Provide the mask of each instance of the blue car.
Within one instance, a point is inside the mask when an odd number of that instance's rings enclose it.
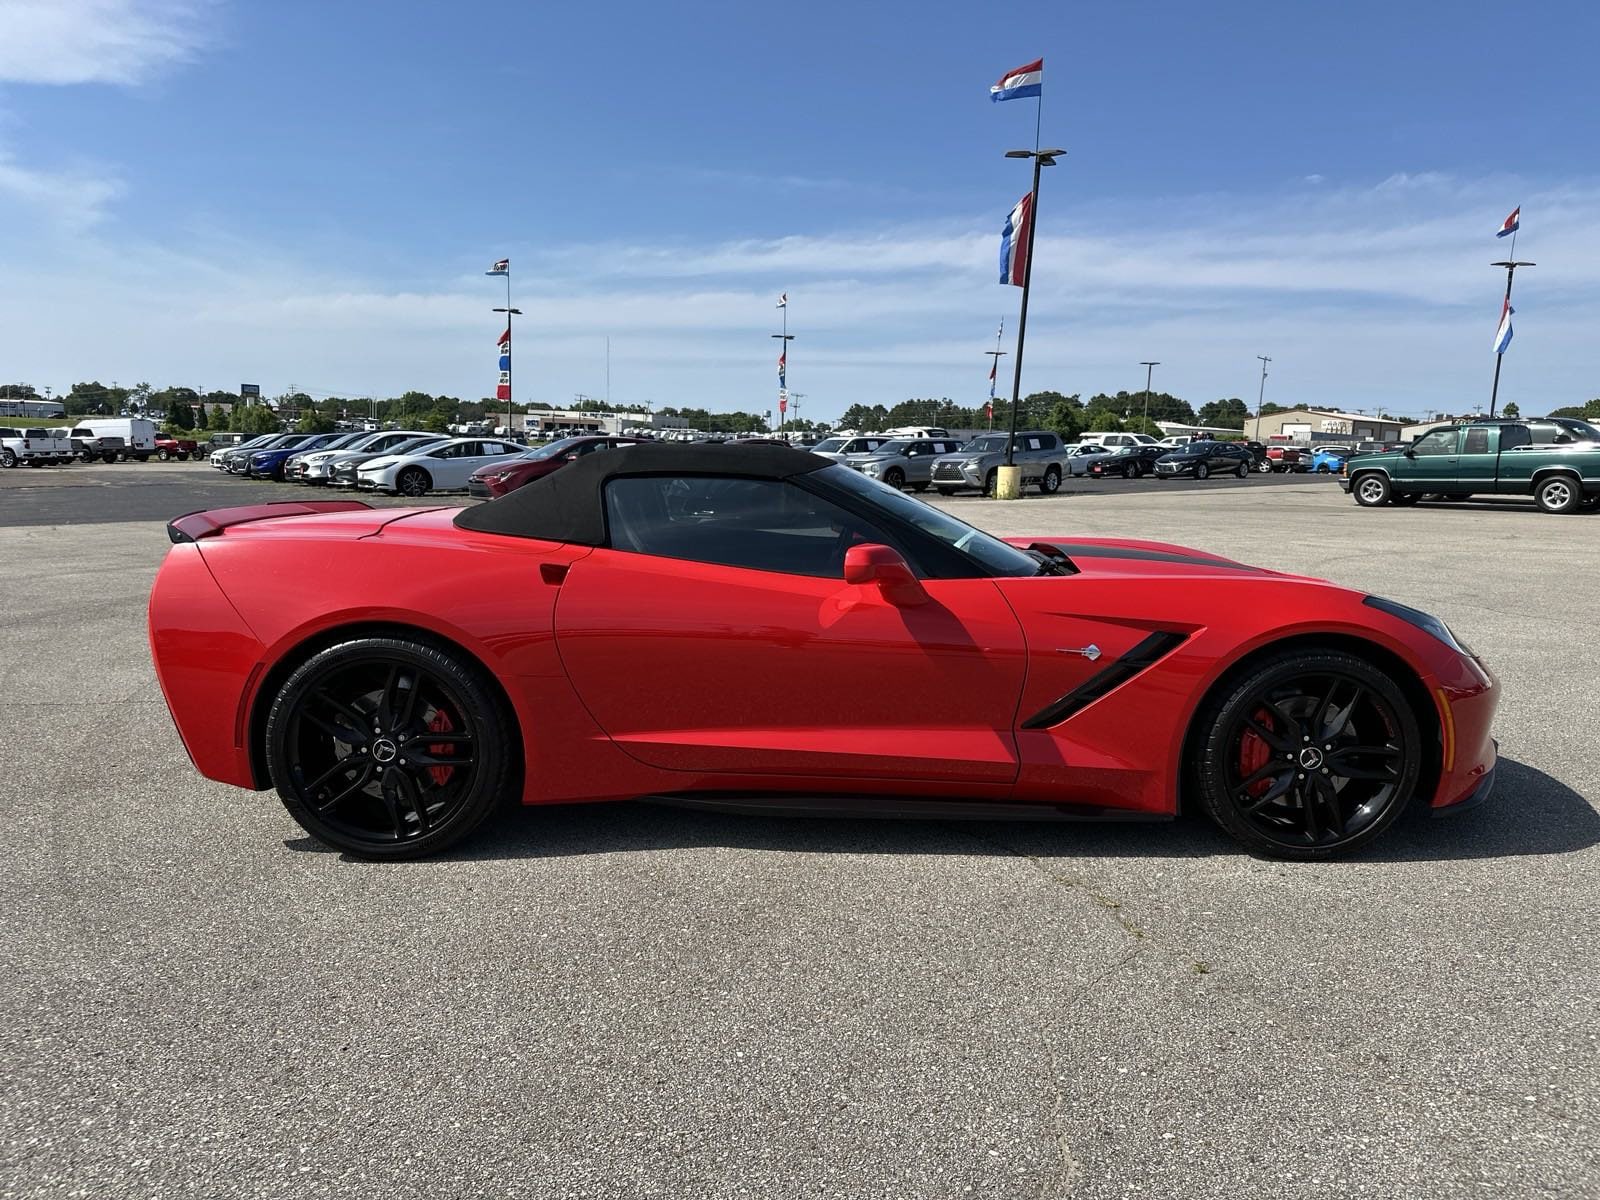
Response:
[[[1350,455],[1350,450],[1346,447],[1330,447],[1315,451],[1311,459],[1309,470],[1314,473],[1328,473],[1337,474],[1341,471]]]
[[[295,434],[284,437],[270,448],[252,454],[246,464],[244,472],[245,476],[282,480],[284,464],[292,454],[316,449],[335,439],[338,435]]]

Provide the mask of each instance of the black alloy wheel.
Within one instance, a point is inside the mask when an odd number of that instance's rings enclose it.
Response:
[[[424,642],[390,638],[365,638],[336,645],[315,655],[291,675],[273,700],[266,724],[267,763],[271,779],[291,816],[316,840],[361,857],[391,859],[421,857],[441,850],[473,832],[507,794],[511,777],[511,723],[478,665]]]
[[[1414,795],[1422,764],[1422,738],[1416,716],[1397,684],[1367,660],[1345,652],[1289,652],[1265,661],[1205,709],[1192,765],[1202,805],[1215,821],[1255,854],[1302,860],[1324,859],[1350,853],[1370,843],[1400,816]]]
[[[425,496],[432,486],[432,480],[424,469],[416,467],[410,467],[400,472],[396,480],[396,489],[400,494],[411,497]]]
[[[898,490],[904,486],[905,480],[904,472],[899,468],[892,468],[884,474],[884,482],[889,486]]]

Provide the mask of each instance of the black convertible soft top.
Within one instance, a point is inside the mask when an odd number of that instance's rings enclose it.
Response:
[[[771,445],[642,443],[589,454],[495,501],[462,509],[453,522],[457,527],[489,533],[587,545],[602,545],[607,540],[602,491],[607,481],[618,476],[663,475],[720,475],[780,480],[834,466],[832,460],[787,446]]]

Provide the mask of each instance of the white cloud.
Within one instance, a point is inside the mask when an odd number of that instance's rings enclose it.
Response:
[[[1295,189],[1279,197],[1176,197],[1139,212],[1063,194],[1047,213],[1039,248],[1023,386],[1089,393],[1138,387],[1140,359],[1161,359],[1156,384],[1196,402],[1254,392],[1260,352],[1275,358],[1267,395],[1279,401],[1416,412],[1460,408],[1486,393],[1503,276],[1487,265],[1507,248],[1491,235],[1510,205],[1523,202],[1524,236],[1517,253],[1542,264],[1518,280],[1518,327],[1500,391],[1530,412],[1592,396],[1589,352],[1600,299],[1589,265],[1600,257],[1600,183],[1536,186],[1526,181],[1415,175],[1362,188]],[[613,398],[766,409],[775,397],[775,295],[790,292],[790,384],[808,395],[808,413],[834,415],[854,401],[949,395],[973,404],[982,398],[996,320],[1014,328],[1018,290],[996,284],[994,222],[972,219],[761,240],[510,247],[519,268],[516,358],[519,397],[556,401],[604,391],[604,336],[612,337]],[[498,281],[484,281],[476,257],[432,290],[332,272],[320,263],[361,260],[356,253],[301,263],[268,246],[196,240],[178,251],[92,234],[12,257],[9,290],[0,292],[0,325],[11,334],[13,375],[59,388],[81,378],[288,386],[348,394],[394,394],[408,387],[478,397],[492,380]]]
[[[0,0],[0,82],[40,84],[104,83],[126,85],[142,83],[162,68],[192,59],[208,42],[207,20],[213,0]]]
[[[30,213],[36,219],[71,233],[79,232],[99,222],[104,216],[106,207],[122,190],[119,182],[102,171],[79,169],[52,171],[26,167],[15,162],[4,150],[0,148],[0,202],[8,202]]]

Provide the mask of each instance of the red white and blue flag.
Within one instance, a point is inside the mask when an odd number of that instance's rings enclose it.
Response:
[[[1517,232],[1520,227],[1520,205],[1509,214],[1497,232],[1496,237],[1505,237]]]
[[[1000,283],[1023,287],[1027,269],[1027,259],[1033,216],[1033,199],[1031,193],[1022,198],[1008,216],[1003,230],[999,261],[1000,269]]]
[[[991,89],[991,100],[997,102],[1021,98],[1042,96],[1042,80],[1043,58],[1005,73]]]
[[[489,270],[484,273],[487,275],[509,275],[509,259],[503,259],[495,262]]]
[[[780,389],[786,389],[786,346],[780,352],[778,360],[778,381]]]
[[[1513,334],[1512,321],[1512,315],[1515,311],[1508,299],[1504,302],[1502,315],[1494,342],[1494,354],[1503,355],[1511,343]]]
[[[510,383],[511,330],[509,325],[498,340],[499,358],[499,378],[495,397],[500,400],[511,400]]]

